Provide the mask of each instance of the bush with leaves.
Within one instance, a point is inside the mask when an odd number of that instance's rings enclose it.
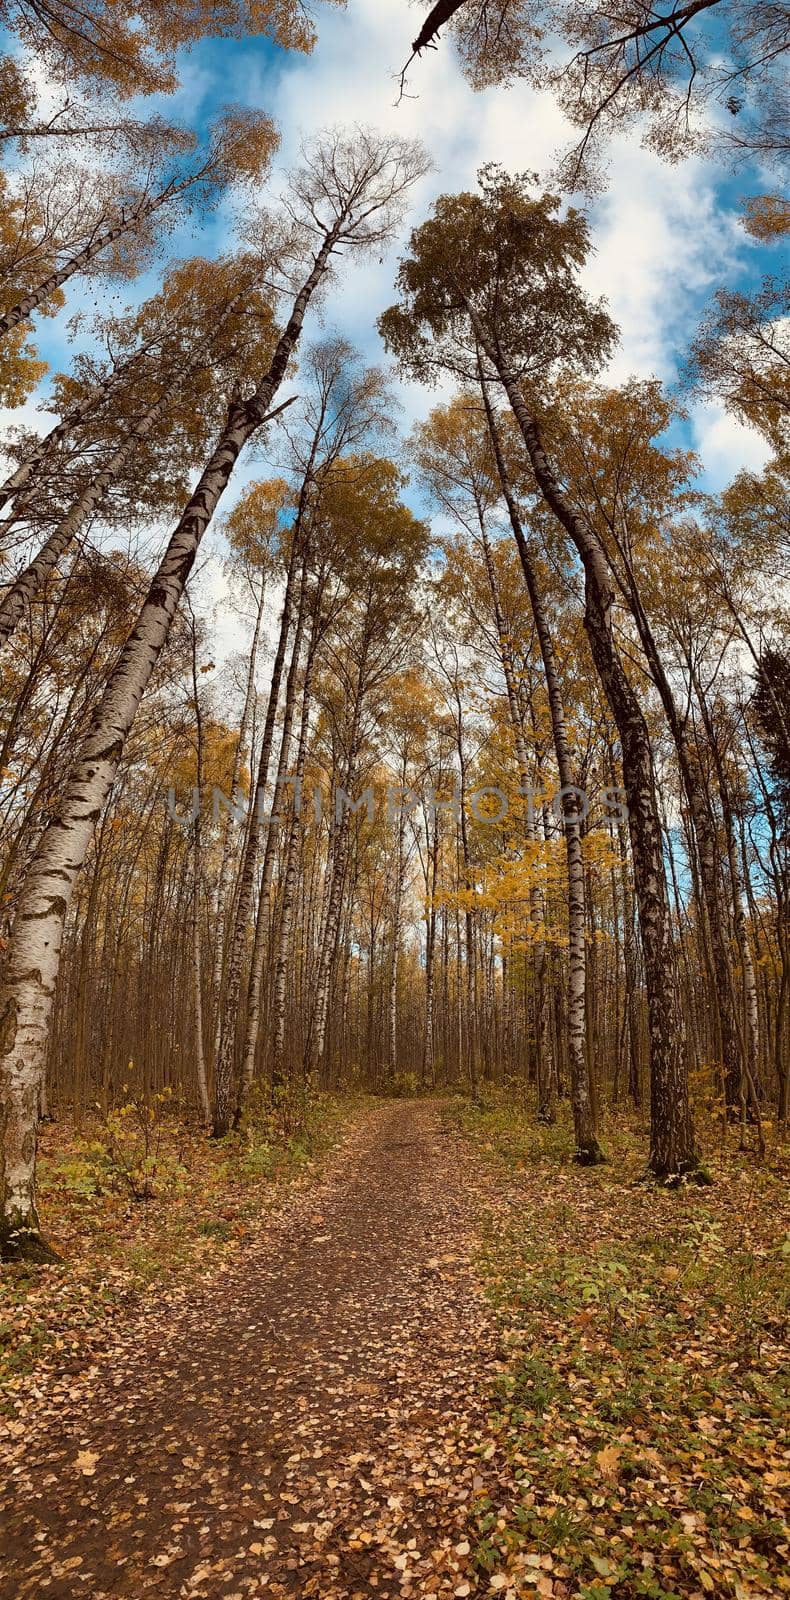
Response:
[[[184,1175],[183,1163],[164,1147],[165,1126],[173,1106],[173,1091],[169,1088],[150,1094],[142,1084],[123,1084],[124,1101],[120,1106],[102,1113],[99,1137],[91,1147],[91,1163],[97,1190],[105,1188],[126,1192],[133,1201],[148,1201],[160,1194],[173,1191],[179,1187]],[[134,1072],[134,1063],[129,1062],[129,1072]]]

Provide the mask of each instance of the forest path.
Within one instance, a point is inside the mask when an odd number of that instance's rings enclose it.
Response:
[[[496,1354],[496,1333],[470,1265],[480,1173],[470,1167],[470,1147],[443,1126],[440,1103],[397,1103],[363,1113],[319,1180],[290,1199],[247,1252],[174,1305],[151,1301],[88,1372],[31,1403],[25,1437],[14,1440],[3,1496],[1,1600],[43,1595],[64,1599],[137,1600],[146,1595],[236,1599],[297,1594],[331,1600],[350,1597],[448,1595],[476,1585],[463,1548],[465,1509],[479,1465],[476,1449]]]

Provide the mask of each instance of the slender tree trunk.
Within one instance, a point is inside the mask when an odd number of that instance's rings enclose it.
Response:
[[[329,232],[315,258],[313,268],[297,296],[268,371],[250,401],[231,403],[225,428],[169,542],[136,623],[109,678],[102,700],[68,777],[57,812],[44,831],[21,888],[0,991],[0,1135],[0,1244],[3,1254],[36,1256],[47,1252],[40,1235],[35,1194],[38,1101],[66,915],[96,825],[110,791],[129,730],[168,633],[203,536],[245,444],[263,424],[298,341],[309,301],[327,266],[337,234]]]
[[[317,969],[313,1027],[310,1032],[303,1073],[308,1080],[315,1077],[321,1064],[325,1050],[329,1004],[337,950],[341,908],[348,856],[348,816],[335,821],[335,839],[332,857],[327,912]],[[351,747],[346,779],[347,793],[353,780],[357,752],[355,734]]]
[[[538,582],[533,555],[527,542],[501,444],[499,431],[481,366],[480,380],[497,468],[527,588],[544,669],[556,760],[562,790],[569,791],[562,804],[568,885],[569,972],[567,1006],[568,1047],[577,1159],[584,1164],[594,1164],[603,1160],[590,1091],[588,1063],[585,1048],[586,1000],[585,888],[581,828],[574,798],[575,777],[566,725],[564,703],[549,624]]]
[[[435,1081],[434,1034],[435,952],[436,926],[436,896],[440,835],[438,806],[434,806],[433,839],[428,838],[427,844],[428,856],[427,860],[428,874],[426,885],[426,980],[422,1067],[422,1085],[431,1084]],[[443,916],[443,930],[445,937],[445,955],[447,926],[445,909]],[[447,1052],[445,1048],[444,1072],[447,1068]],[[444,961],[444,974],[447,979],[447,960]],[[445,1003],[444,1018],[446,1024],[448,1007]]]
[[[469,1085],[473,1104],[479,1101],[478,1069],[478,1025],[476,983],[476,948],[474,912],[468,902],[464,911],[466,1043],[468,1059]],[[458,687],[455,683],[456,710],[455,723],[460,775],[460,802],[458,816],[458,837],[463,868],[462,879],[464,889],[469,897],[475,888],[470,853],[466,809],[467,785],[467,767],[463,733],[463,718]]]
[[[388,1012],[388,1061],[391,1079],[396,1077],[398,1059],[397,1020],[398,978],[404,867],[405,831],[403,804],[398,807],[398,824],[395,879],[392,912],[392,950],[389,981]],[[401,798],[406,789],[406,757],[404,753],[401,770]]]
[[[634,1108],[640,1111],[642,1104],[642,1088],[640,1066],[640,1029],[637,1009],[640,993],[639,951],[636,932],[634,898],[629,868],[627,830],[622,812],[618,811],[616,819],[618,845],[621,861],[621,878],[623,898],[623,944],[625,991],[625,1016],[627,1020],[629,1076],[629,1089]],[[612,766],[613,783],[616,788],[616,775]]]
[[[262,580],[248,666],[244,700],[237,744],[234,754],[229,795],[230,813],[225,816],[220,867],[217,883],[215,925],[211,985],[211,1011],[213,1027],[212,1061],[216,1062],[219,1053],[222,1024],[222,1015],[220,1001],[227,920],[227,904],[231,865],[234,853],[233,823],[240,796],[243,753],[251,721],[255,694],[255,677],[267,585]],[[251,806],[255,804],[255,797],[250,795]]]
[[[579,553],[585,571],[585,624],[595,665],[618,728],[623,752],[623,769],[629,808],[629,827],[644,958],[649,1020],[651,1068],[651,1136],[649,1170],[658,1179],[676,1181],[680,1175],[700,1171],[689,1097],[684,1034],[678,1001],[671,923],[662,850],[661,828],[655,801],[655,780],[647,724],[620,658],[612,628],[611,610],[614,599],[607,562],[602,547],[566,498],[547,460],[538,426],[500,352],[485,333],[476,313],[472,313],[479,341],[503,382],[543,498]]]
[[[236,1125],[240,1121],[253,1081],[260,1025],[263,972],[269,934],[269,904],[275,857],[275,840],[278,823],[277,809],[288,774],[297,686],[307,605],[306,550],[303,554],[298,609],[290,664],[286,682],[284,712],[277,772],[272,803],[272,816],[268,823],[248,986],[244,1041],[239,1091],[235,1117]]]
[[[72,257],[48,275],[16,304],[0,316],[0,337],[10,332],[21,322],[25,321],[64,284],[87,267],[103,252],[125,235],[152,217],[166,204],[195,184],[203,173],[198,173],[178,183],[171,183],[158,194],[129,208],[121,210],[113,223],[104,228],[98,228],[90,240]]]
[[[307,755],[312,684],[319,633],[319,621],[315,616],[305,668],[300,726],[294,776],[294,801],[283,866],[283,888],[276,958],[272,1009],[272,1081],[276,1085],[280,1080],[285,1033],[286,991],[289,952],[297,885],[299,844],[302,827],[301,798]]]
[[[196,1078],[203,1122],[207,1124],[210,1118],[210,1105],[208,1091],[204,1039],[202,989],[202,947],[200,917],[200,891],[202,880],[202,829],[201,806],[199,802],[193,826],[192,954],[193,960],[194,1024]],[[200,704],[197,665],[197,642],[195,624],[192,617],[192,678],[196,725],[196,775],[198,796],[202,798],[204,765],[203,756],[203,722]]]

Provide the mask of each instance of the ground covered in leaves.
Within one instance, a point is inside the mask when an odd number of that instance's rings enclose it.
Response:
[[[787,1441],[782,1431],[787,1172],[776,1149],[764,1165],[723,1150],[710,1159],[714,1187],[668,1193],[637,1184],[645,1141],[612,1134],[606,1168],[575,1168],[568,1124],[538,1130],[527,1116],[502,1107],[481,1112],[457,1101],[371,1104],[322,1113],[320,1140],[337,1146],[297,1184],[272,1183],[297,1171],[305,1156],[252,1132],[221,1150],[195,1140],[193,1177],[170,1201],[124,1206],[113,1189],[75,1193],[81,1156],[47,1132],[48,1185],[73,1172],[57,1238],[73,1265],[33,1271],[26,1296],[47,1337],[11,1375],[1,1480],[5,1554],[0,1597],[123,1600],[153,1595],[199,1600],[295,1595],[327,1600],[491,1595],[569,1600],[766,1600],[788,1592]],[[11,1315],[24,1303],[13,1269]]]
[[[49,1241],[64,1259],[65,1269],[50,1273],[23,1264],[0,1268],[0,1416],[11,1416],[28,1391],[33,1374],[81,1366],[92,1351],[100,1351],[109,1328],[147,1297],[161,1296],[182,1282],[213,1270],[218,1259],[238,1252],[291,1183],[309,1181],[315,1162],[322,1159],[355,1109],[355,1102],[326,1096],[249,1121],[243,1132],[219,1143],[208,1140],[203,1131],[184,1122],[165,1102],[136,1101],[132,1090],[126,1106],[104,1118],[88,1117],[77,1127],[69,1119],[43,1125],[40,1133],[39,1204]]]
[[[127,1321],[85,1372],[48,1374],[5,1430],[9,1437],[2,1493],[6,1562],[0,1589],[3,1600],[42,1595],[139,1599],[140,1595],[248,1597],[469,1594],[476,1582],[466,1533],[473,1496],[482,1486],[479,1455],[486,1400],[498,1373],[496,1322],[470,1264],[478,1206],[467,1146],[429,1103],[396,1104],[362,1112],[318,1181],[301,1188],[224,1269],[181,1295],[156,1293],[137,1317]]]
[[[765,1164],[722,1150],[710,1158],[714,1187],[667,1192],[637,1183],[645,1148],[613,1134],[608,1166],[578,1170],[573,1164],[567,1127],[540,1130],[505,1108],[486,1112],[457,1111],[456,1117],[502,1175],[479,1264],[500,1318],[507,1365],[492,1394],[490,1478],[475,1504],[473,1542],[478,1571],[495,1592],[578,1597],[582,1600],[695,1600],[779,1596],[790,1592],[790,1532],[786,1518],[790,1482],[787,1419],[788,1162],[776,1148]]]

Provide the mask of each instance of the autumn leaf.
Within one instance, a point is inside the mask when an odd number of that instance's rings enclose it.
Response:
[[[596,1452],[596,1460],[601,1475],[612,1480],[617,1478],[620,1460],[622,1453],[622,1448],[618,1446],[608,1446]]]

